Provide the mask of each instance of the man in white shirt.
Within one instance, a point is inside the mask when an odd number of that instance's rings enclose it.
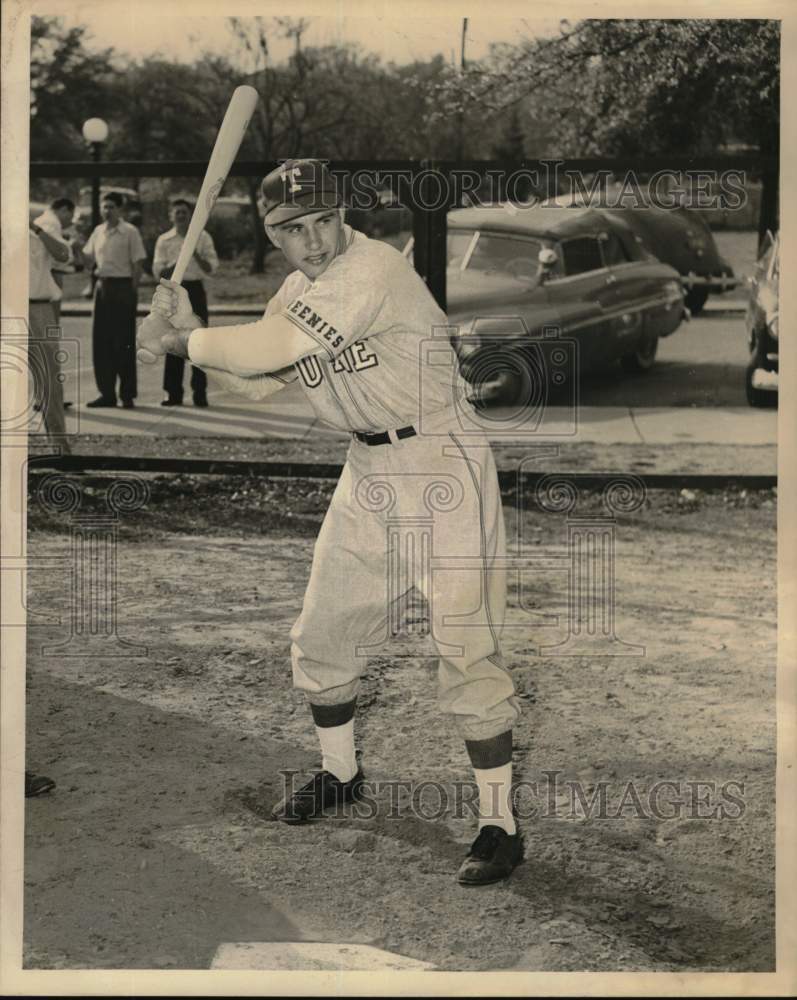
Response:
[[[155,246],[153,261],[153,274],[156,279],[171,277],[187,232],[192,212],[192,206],[186,199],[176,198],[171,201],[170,214],[173,228],[159,236]],[[199,237],[194,255],[187,267],[182,285],[186,289],[194,312],[202,321],[204,325],[208,325],[207,297],[201,276],[212,274],[219,264],[212,237],[204,230]],[[183,358],[168,353],[164,365],[163,389],[167,394],[161,405],[166,406],[180,406],[183,400],[183,381],[185,362]],[[201,368],[191,366],[191,387],[194,406],[207,407],[207,376]]]
[[[29,256],[29,335],[30,365],[33,376],[36,408],[42,410],[46,430],[52,444],[56,445],[64,455],[71,452],[66,436],[63,395],[58,356],[60,345],[60,330],[56,319],[54,303],[60,300],[61,292],[51,273],[51,260],[65,262],[69,257],[69,247],[65,242],[52,236],[33,221],[30,225]]]
[[[71,226],[74,216],[75,204],[70,198],[61,197],[53,200],[47,209],[34,220],[34,224],[50,236],[70,246],[69,241],[65,235],[65,230]],[[53,257],[51,261],[51,273],[59,289],[63,290],[63,275],[71,271],[72,252],[70,247],[69,255],[65,261],[61,261]],[[54,305],[56,320],[60,322],[60,312],[61,302],[60,298]]]
[[[94,297],[92,340],[95,377],[100,396],[86,405],[89,407],[117,407],[117,379],[123,407],[132,410],[137,392],[137,378],[135,348],[137,290],[146,253],[139,230],[121,217],[123,198],[118,192],[110,191],[102,198],[101,211],[105,221],[94,229],[78,258],[88,258],[96,263],[97,282]]]

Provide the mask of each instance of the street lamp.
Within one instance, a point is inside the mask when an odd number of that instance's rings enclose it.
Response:
[[[82,133],[85,140],[91,147],[94,163],[100,163],[102,145],[107,139],[109,130],[106,122],[100,118],[90,118],[83,123]],[[100,177],[97,175],[92,178],[92,230],[99,225],[100,209]]]

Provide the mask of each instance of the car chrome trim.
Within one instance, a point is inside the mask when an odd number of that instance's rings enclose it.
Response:
[[[751,382],[752,388],[760,390],[777,391],[778,387],[778,373],[764,370],[766,369],[757,368],[752,372]]]
[[[464,272],[467,267],[474,252],[482,231],[480,230],[475,230],[464,255],[459,270]]]

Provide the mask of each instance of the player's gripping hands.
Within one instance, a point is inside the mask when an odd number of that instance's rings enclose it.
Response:
[[[153,297],[152,310],[139,328],[137,336],[137,356],[139,361],[148,364],[154,363],[169,352],[182,357],[188,357],[188,339],[192,331],[202,326],[202,321],[193,313],[187,291],[180,285],[166,279],[161,279]]]

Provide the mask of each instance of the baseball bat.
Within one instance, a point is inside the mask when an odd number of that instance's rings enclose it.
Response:
[[[239,86],[234,91],[220,127],[191,219],[171,280],[178,284],[182,282],[185,271],[195,251],[199,236],[205,225],[241,144],[258,100],[257,90],[250,86]]]
[[[182,282],[186,269],[192,258],[200,235],[204,228],[241,144],[258,100],[257,90],[246,85],[235,88],[221,124],[183,244],[171,278],[177,285]],[[139,349],[140,360],[157,359],[149,352]]]

